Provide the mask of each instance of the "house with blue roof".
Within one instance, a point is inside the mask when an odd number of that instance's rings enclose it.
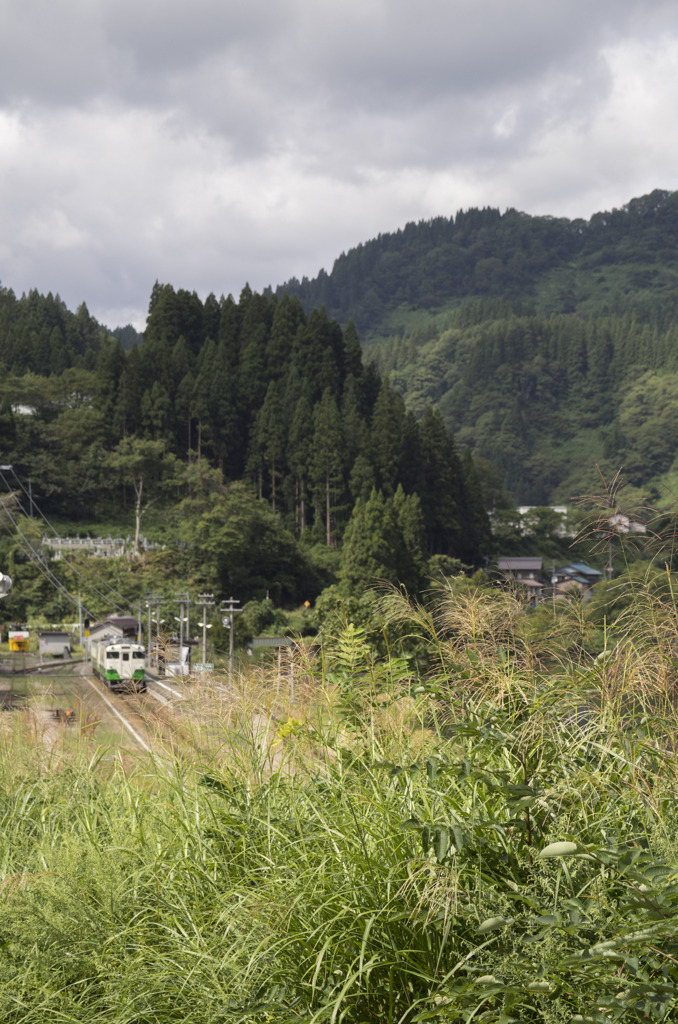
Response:
[[[555,571],[554,583],[556,596],[571,594],[578,591],[584,599],[590,597],[592,589],[602,578],[602,572],[583,563],[576,563],[572,562]]]

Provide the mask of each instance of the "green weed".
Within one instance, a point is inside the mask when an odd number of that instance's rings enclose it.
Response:
[[[288,675],[254,675],[204,685],[181,711],[185,738],[168,753],[132,763],[88,748],[44,750],[19,711],[0,720],[0,1020],[14,1022],[328,1022],[500,1022],[670,1020],[675,1018],[678,975],[678,817],[676,810],[674,609],[671,594],[654,582],[635,586],[629,610],[607,633],[604,655],[572,657],[571,621],[555,622],[547,641],[535,642],[514,597],[458,584],[439,589],[437,605],[425,610],[392,593],[384,605],[384,619],[418,642],[420,670],[395,650],[378,656],[365,629],[349,626]]]

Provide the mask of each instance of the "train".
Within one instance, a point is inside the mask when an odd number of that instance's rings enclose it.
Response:
[[[141,693],[146,691],[146,648],[140,643],[117,636],[110,636],[90,641],[89,648],[92,667],[95,675],[113,692]]]

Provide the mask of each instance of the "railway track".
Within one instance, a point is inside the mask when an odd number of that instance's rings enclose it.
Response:
[[[146,694],[112,694],[98,678],[83,674],[83,678],[92,692],[105,704],[109,712],[115,715],[135,741],[143,749],[162,757],[170,751],[190,747],[193,751],[204,755],[208,753],[198,738],[199,729],[194,729],[190,710],[185,716],[182,712],[187,699],[175,689],[157,678],[148,677]]]
[[[51,678],[35,671],[23,675],[13,674],[14,686],[7,689],[5,706],[20,706],[22,701],[42,698],[43,715],[47,714],[46,722],[54,721],[59,729],[67,722],[77,722],[82,732],[88,732],[102,745],[125,751],[142,751],[162,758],[182,750],[190,749],[200,755],[209,755],[210,738],[201,728],[201,723],[189,695],[159,679],[150,676],[147,680],[147,692],[142,694],[120,694],[111,692],[101,680],[92,674],[91,663],[73,663],[55,666]]]
[[[136,694],[113,693],[96,677],[85,670],[79,677],[86,686],[88,694],[105,706],[107,715],[115,718],[138,747],[148,752],[162,756],[163,750],[174,747],[181,731],[175,717],[174,706],[177,702],[173,697],[169,687],[164,688],[154,680],[149,680],[146,693]]]
[[[147,675],[146,679],[147,689],[147,694],[164,706],[169,707],[176,707],[184,698],[171,687],[162,681]]]
[[[79,678],[86,688],[86,696],[104,706],[109,719],[113,716],[120,724],[136,747],[162,760],[171,761],[175,753],[189,749],[200,755],[206,756],[209,752],[200,742],[197,729],[193,728],[190,712],[184,717],[181,706],[186,699],[170,687],[156,679],[148,679],[147,692],[142,694],[113,694],[98,678],[82,672]]]
[[[129,720],[129,716],[113,703],[111,696],[97,679],[83,673],[82,672],[81,677],[86,684],[96,693],[98,700],[104,703],[108,710],[121,722],[123,726],[132,737],[138,746],[150,753],[155,752],[147,739],[143,737],[139,729],[134,726]]]

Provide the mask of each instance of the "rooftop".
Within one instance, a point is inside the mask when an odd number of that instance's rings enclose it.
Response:
[[[541,571],[544,560],[540,557],[499,557],[497,564],[499,570],[526,570]]]
[[[569,563],[558,571],[562,572],[578,574],[586,576],[602,576],[602,572],[583,563]]]

